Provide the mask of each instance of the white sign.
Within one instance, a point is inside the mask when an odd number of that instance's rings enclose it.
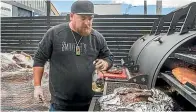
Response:
[[[120,4],[95,4],[94,6],[94,10],[95,14],[102,15],[117,15],[122,14],[121,11],[121,9],[122,5]]]
[[[12,5],[2,2],[0,2],[1,12],[0,10],[1,16],[2,17],[12,17]]]

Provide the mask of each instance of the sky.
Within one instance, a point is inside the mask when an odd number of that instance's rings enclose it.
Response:
[[[144,10],[143,12],[144,7],[143,9],[144,0],[89,0],[96,4],[100,4],[117,3],[122,3],[121,12],[123,14],[124,14],[126,9],[129,6],[127,5],[131,5],[134,6],[130,8],[128,12],[128,14],[143,14]],[[162,8],[163,6],[162,13],[164,15],[169,13],[177,8],[178,8],[192,2],[196,2],[196,0],[162,0]],[[64,12],[70,12],[71,5],[75,0],[51,0],[51,1],[59,12],[59,13]],[[148,4],[147,11],[148,9],[147,14],[152,15],[150,14],[155,14],[156,8],[156,1],[158,0],[147,0],[147,6]]]

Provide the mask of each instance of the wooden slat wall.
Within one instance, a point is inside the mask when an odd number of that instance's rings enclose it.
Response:
[[[150,31],[153,23],[155,19],[156,19],[162,16],[154,15],[96,15],[93,22],[93,28],[99,31],[99,32],[103,34],[112,53],[114,54],[115,58],[115,64],[119,64],[121,58],[127,56],[129,50],[134,42],[140,37],[145,34],[148,34]],[[33,55],[35,51],[37,48],[38,43],[42,38],[44,34],[47,30],[48,29],[47,24],[47,17],[15,17],[9,18],[11,17],[4,17],[6,18],[1,18],[1,46],[2,52],[11,52],[17,50],[19,51],[23,51]],[[67,22],[69,17],[61,16],[51,16],[50,19],[50,27],[51,27],[64,22]],[[167,23],[166,27],[170,25]]]
[[[2,52],[11,52],[15,50],[21,51],[21,50],[30,54],[33,55],[36,49],[37,49],[38,43],[46,32],[48,28],[47,25],[47,17],[45,16],[41,17],[9,17],[1,18],[1,44]],[[50,19],[50,26],[52,26],[66,22],[66,17],[64,16],[51,16]]]
[[[106,40],[109,47],[111,51],[114,55],[115,59],[115,64],[120,64],[120,59],[127,56],[129,51],[129,50],[134,42],[140,37],[145,34],[148,34],[150,31],[153,24],[154,20],[162,16],[152,15],[98,15],[100,16],[95,16],[93,23],[93,27],[101,33],[102,33]]]

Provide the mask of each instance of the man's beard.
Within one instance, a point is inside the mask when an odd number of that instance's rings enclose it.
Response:
[[[78,30],[77,28],[77,32],[82,36],[86,36],[90,35],[91,31],[92,28],[83,28],[85,29],[80,28]]]

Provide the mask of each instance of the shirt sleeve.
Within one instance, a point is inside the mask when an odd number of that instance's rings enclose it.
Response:
[[[99,58],[103,59],[108,62],[109,66],[108,69],[110,69],[113,65],[114,56],[113,55],[107,45],[107,43],[104,37],[100,34],[99,36],[100,36],[99,40],[100,38],[100,49],[98,57]]]
[[[44,66],[47,60],[48,61],[50,59],[52,52],[53,47],[52,46],[53,42],[52,41],[53,36],[54,36],[52,32],[52,29],[49,29],[45,34],[40,42],[39,42],[37,51],[35,52],[34,57],[34,62],[33,67],[37,67],[36,66],[40,67],[44,67]]]

